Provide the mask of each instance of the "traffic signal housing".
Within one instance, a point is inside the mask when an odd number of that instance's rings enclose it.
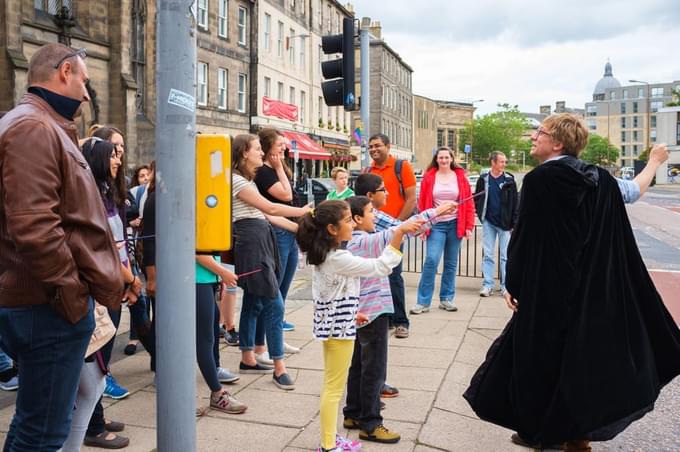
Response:
[[[343,34],[322,36],[322,49],[325,54],[332,54],[341,53],[343,58],[327,61],[321,63],[322,74],[325,81],[322,81],[322,91],[325,103],[329,106],[344,106],[344,110],[351,111],[356,110],[355,93],[355,61],[354,38],[354,20],[350,18],[343,18]]]

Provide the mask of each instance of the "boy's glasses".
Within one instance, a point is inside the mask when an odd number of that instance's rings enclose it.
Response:
[[[387,192],[387,189],[384,187],[380,188],[379,188],[374,191],[376,192]]]

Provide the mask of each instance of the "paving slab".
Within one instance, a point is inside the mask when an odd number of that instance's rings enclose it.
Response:
[[[137,426],[127,425],[126,426],[125,430],[119,434],[130,439],[130,445],[122,450],[126,452],[148,452],[156,447],[156,430],[151,428],[146,428]],[[92,447],[83,446],[80,452],[101,452],[105,449]]]
[[[256,423],[241,421],[242,416],[226,418],[209,415],[201,418],[197,423],[197,450],[201,452],[222,452],[227,451],[250,452],[279,451],[285,448],[300,431],[296,428],[288,428],[280,426],[266,425],[260,425]]]
[[[469,329],[466,334],[458,351],[455,357],[456,361],[477,366],[478,366],[483,362],[490,347],[493,341],[491,339],[475,330]]]
[[[400,389],[399,397],[383,399],[387,407],[381,412],[386,424],[388,419],[391,426],[391,421],[400,421],[420,424],[424,423],[431,408],[436,394],[435,392],[416,390]]]
[[[402,390],[410,389],[434,392],[437,391],[446,372],[444,369],[424,368],[399,366],[390,365],[387,373],[389,383]]]
[[[425,368],[447,369],[453,361],[453,357],[451,354],[434,352],[430,349],[419,348],[415,347],[401,346],[391,348],[388,352],[388,369],[394,366]]]
[[[474,412],[462,395],[469,385],[455,382],[450,379],[446,379],[437,394],[434,403],[434,407],[439,409],[473,418],[477,418]]]

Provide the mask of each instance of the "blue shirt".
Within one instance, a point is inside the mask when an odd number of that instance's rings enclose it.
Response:
[[[488,175],[487,198],[486,212],[484,218],[494,225],[498,227],[502,224],[501,217],[501,189],[505,181],[505,174],[503,173],[497,178],[493,177],[490,172]]]

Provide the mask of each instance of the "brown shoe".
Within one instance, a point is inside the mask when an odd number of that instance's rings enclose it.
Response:
[[[531,444],[526,441],[522,438],[516,433],[511,434],[511,440],[513,443],[526,448],[542,450],[545,449],[561,449],[563,445],[555,445],[557,444],[545,446],[539,443],[535,444]]]
[[[400,325],[396,327],[394,335],[397,338],[408,338],[409,336],[409,328],[403,325]]]
[[[566,452],[591,452],[592,450],[589,444],[589,441],[585,440],[575,440],[571,441],[564,442],[563,449]]]

